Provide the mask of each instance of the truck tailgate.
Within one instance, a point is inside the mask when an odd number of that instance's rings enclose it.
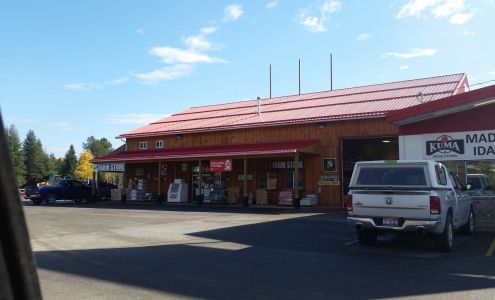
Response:
[[[352,190],[353,204],[353,215],[356,216],[387,217],[397,217],[413,219],[429,219],[430,217],[429,201],[430,197],[430,192],[426,190],[424,191],[414,191],[400,190],[396,191],[384,190]]]

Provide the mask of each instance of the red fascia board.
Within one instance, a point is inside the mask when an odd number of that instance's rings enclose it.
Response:
[[[489,98],[495,97],[495,84],[487,87],[482,88],[471,91],[458,94],[435,101],[421,104],[397,111],[393,111],[387,114],[387,121],[394,122],[402,120],[424,114],[467,104]]]
[[[244,155],[257,155],[279,153],[293,153],[302,148],[308,147],[320,141],[318,139],[301,140],[281,142],[276,143],[272,142],[252,144],[228,144],[194,147],[157,150],[148,150],[124,152],[112,155],[108,155],[94,158],[91,162],[119,161],[134,160],[157,159],[169,159],[195,157],[213,157],[229,155],[235,156]]]

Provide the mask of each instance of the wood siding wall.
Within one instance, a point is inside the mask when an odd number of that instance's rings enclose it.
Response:
[[[315,155],[302,155],[301,158],[304,162],[304,190],[302,195],[309,193],[317,193],[319,177],[323,175],[341,175],[340,156],[340,144],[342,138],[365,137],[394,136],[398,134],[398,128],[382,118],[370,119],[329,122],[325,122],[323,128],[320,128],[319,123],[232,130],[190,134],[182,134],[179,139],[176,135],[138,138],[127,138],[128,150],[133,151],[139,150],[139,142],[148,141],[148,149],[154,149],[156,141],[160,140],[164,141],[164,148],[176,148],[225,144],[270,142],[318,138],[321,142]],[[318,204],[336,206],[341,205],[341,186],[322,186]],[[255,169],[262,169],[269,168],[271,159],[276,161],[276,157],[268,159],[250,159],[248,163],[249,173],[256,175]],[[333,157],[337,158],[337,172],[329,172],[323,173],[322,158]],[[231,184],[242,188],[242,183],[237,181],[238,168],[242,168],[242,160],[235,159]],[[249,184],[249,192],[254,193],[256,178]],[[168,171],[171,176],[174,169],[173,162],[168,162]],[[157,173],[158,162],[154,162],[155,166],[151,176]],[[168,175],[166,187],[173,178]],[[179,174],[189,178],[191,174]],[[132,168],[130,173],[128,178],[132,178]],[[128,165],[137,165],[133,163]]]

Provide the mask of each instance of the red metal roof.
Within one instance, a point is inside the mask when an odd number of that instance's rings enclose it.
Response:
[[[465,73],[457,74],[388,83],[298,95],[280,97],[261,100],[261,111],[258,116],[257,109],[258,101],[254,100],[198,107],[193,107],[182,112],[167,117],[142,127],[120,135],[120,138],[143,136],[160,135],[244,128],[301,123],[362,118],[383,117],[389,112],[398,110],[413,106],[420,102],[435,101],[462,92],[467,81]]]
[[[129,151],[111,154],[95,158],[91,161],[94,163],[130,161],[137,160],[161,160],[185,158],[204,158],[222,156],[222,157],[231,156],[250,156],[276,154],[292,153],[310,146],[320,141],[316,139],[308,139],[304,140],[277,142],[249,144],[235,144],[215,145],[172,149]]]
[[[495,100],[495,85],[491,85],[486,87],[463,93],[455,95],[442,99],[442,101],[435,101],[412,106],[402,110],[390,113],[386,118],[391,122],[404,124],[435,117],[467,110],[477,106],[481,103],[488,100]]]

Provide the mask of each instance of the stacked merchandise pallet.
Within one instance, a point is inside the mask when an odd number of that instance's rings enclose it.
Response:
[[[266,189],[257,189],[255,198],[256,204],[265,205],[268,203],[268,194]]]
[[[293,193],[292,190],[284,190],[280,192],[279,196],[279,200],[278,205],[284,205],[288,206],[293,205],[294,201]]]
[[[148,188],[148,184],[146,180],[142,179],[134,180],[130,179],[128,185],[127,194],[127,198],[131,201],[142,201],[146,199],[146,193]]]

